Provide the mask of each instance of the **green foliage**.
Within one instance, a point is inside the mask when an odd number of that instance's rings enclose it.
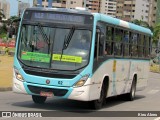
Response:
[[[149,26],[149,24],[147,22],[135,19],[135,20],[132,21],[132,23],[145,27],[150,29],[153,33],[153,38],[152,36],[153,41],[152,42],[157,45],[159,37],[160,37],[160,23],[154,26],[155,27]]]
[[[0,9],[0,20],[1,22],[2,18],[5,18],[5,14],[4,16],[3,11],[4,10]]]
[[[153,42],[157,44],[158,42],[158,40],[160,36],[160,23],[156,25],[155,26],[153,30]]]
[[[6,33],[7,35],[7,27],[5,23],[4,22],[1,28],[0,26],[0,38],[3,38],[7,36]]]
[[[8,36],[7,35],[6,33],[1,33],[0,36],[0,38],[4,38]]]
[[[135,20],[132,21],[133,24],[134,22],[134,24],[142,26],[142,27],[151,28],[147,22],[140,20],[135,19]]]
[[[9,24],[10,23],[14,20],[20,18],[16,16],[11,16],[8,20]]]

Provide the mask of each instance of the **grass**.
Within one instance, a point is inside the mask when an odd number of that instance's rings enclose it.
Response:
[[[158,73],[159,72],[160,74],[160,65],[154,64],[153,63],[150,67],[150,71],[153,72],[157,72]]]

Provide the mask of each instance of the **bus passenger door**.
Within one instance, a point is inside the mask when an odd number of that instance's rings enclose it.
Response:
[[[104,72],[105,72],[103,68],[102,62],[103,63],[104,62],[103,49],[104,49],[103,45],[104,47],[103,41],[104,43],[104,36],[101,30],[99,29],[97,29],[95,39],[95,44],[94,55],[94,59],[93,72],[94,72],[96,76],[95,75],[96,79],[95,77],[96,81],[98,78],[98,80],[102,80],[102,79],[104,75],[103,71]],[[98,71],[98,75],[97,73]]]
[[[104,58],[102,54],[103,45],[102,44],[103,41],[100,40],[103,40],[103,37],[101,37],[101,30],[99,29],[96,30],[95,41],[94,52],[93,67],[93,77],[92,75],[93,82],[96,84],[92,87],[93,91],[92,93],[91,91],[91,99],[95,99],[99,98],[100,92],[101,88],[100,90],[102,84],[104,75],[106,71],[104,69],[105,66],[104,65],[103,66]]]

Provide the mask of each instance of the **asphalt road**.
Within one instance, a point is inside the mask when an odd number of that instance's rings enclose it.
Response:
[[[87,102],[83,102],[70,100],[67,100],[55,98],[51,98],[47,99],[46,103],[41,105],[34,104],[32,101],[31,96],[27,95],[13,93],[12,91],[6,92],[0,92],[0,111],[21,111],[19,112],[28,111],[35,111],[33,112],[40,111],[53,111],[49,114],[58,114],[56,115],[61,117],[54,117],[54,119],[64,119],[65,117],[65,120],[70,119],[68,120],[75,119],[86,119],[86,120],[90,119],[97,120],[97,118],[98,117],[92,117],[98,115],[102,116],[98,118],[98,119],[121,120],[151,120],[156,120],[154,119],[160,120],[160,118],[157,118],[156,113],[156,112],[160,113],[160,74],[154,73],[150,73],[150,77],[148,83],[148,87],[144,90],[136,93],[136,97],[134,101],[126,101],[123,96],[121,96],[110,98],[106,100],[107,102],[105,106],[101,109],[95,112],[90,110]],[[152,117],[146,117],[130,116],[126,115],[131,111],[140,111],[140,115],[144,115],[146,114],[142,111],[148,111],[154,116]],[[0,117],[0,120],[6,119],[12,120],[23,119],[21,118],[4,118]],[[113,117],[116,116],[121,116],[122,114],[127,116],[129,117]],[[37,118],[39,119],[51,119],[48,117],[49,118],[41,117],[43,118]],[[112,115],[110,116],[112,117],[104,117],[108,114]],[[83,115],[86,116],[90,116],[88,117],[84,117],[82,118],[78,116],[83,116]],[[37,119],[35,118],[22,118],[25,119]],[[84,112],[78,113],[80,112],[78,111],[86,111]],[[120,113],[122,112],[120,111],[128,111],[126,112]],[[68,114],[63,114],[65,113],[66,110]],[[53,112],[54,111],[59,111],[57,112]],[[134,112],[130,113],[133,114]],[[152,111],[157,111],[155,112]]]

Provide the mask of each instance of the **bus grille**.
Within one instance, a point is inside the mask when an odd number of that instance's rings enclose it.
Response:
[[[69,91],[65,89],[61,89],[49,88],[40,87],[28,85],[29,90],[33,93],[36,94],[40,94],[41,91],[48,92],[53,92],[54,96],[63,96]]]

